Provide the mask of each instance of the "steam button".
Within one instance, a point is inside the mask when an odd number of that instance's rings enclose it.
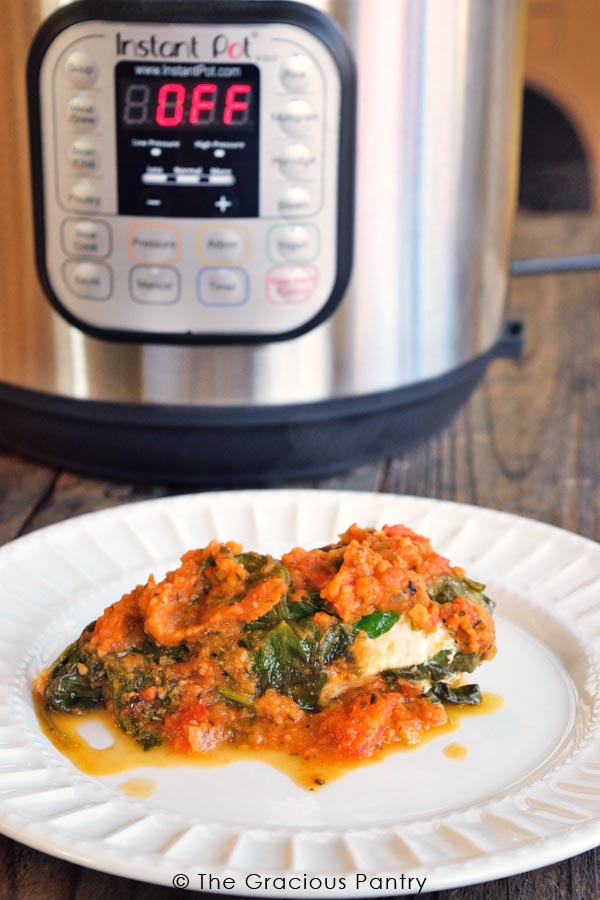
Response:
[[[93,131],[98,127],[99,121],[99,115],[98,110],[92,98],[88,94],[81,93],[71,98],[67,106],[67,123],[78,131],[85,132]]]
[[[285,89],[293,93],[304,93],[313,90],[315,79],[315,66],[310,58],[300,53],[296,53],[289,57],[282,65],[280,71],[280,79]]]
[[[309,191],[302,187],[296,186],[287,189],[278,202],[278,211],[281,216],[285,218],[291,218],[302,217],[314,214],[314,201]]]
[[[65,263],[63,271],[66,282],[72,293],[83,299],[102,300],[108,299],[112,292],[112,280],[111,271],[108,266],[102,263],[84,261],[80,262],[70,260]]]
[[[77,87],[90,87],[96,82],[98,75],[98,67],[92,55],[86,49],[80,48],[70,53],[65,62],[64,70],[67,77],[72,84]]]

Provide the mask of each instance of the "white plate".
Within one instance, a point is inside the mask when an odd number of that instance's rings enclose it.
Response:
[[[135,504],[88,515],[34,533],[0,550],[0,831],[38,849],[107,872],[167,885],[179,874],[200,890],[199,872],[235,878],[234,894],[291,897],[392,895],[402,893],[401,876],[426,879],[426,891],[507,876],[570,856],[600,844],[600,761],[598,679],[600,640],[600,546],[570,533],[504,513],[433,500],[375,494],[316,491],[247,491],[185,496]],[[487,585],[497,604],[498,656],[476,672],[482,689],[503,695],[504,707],[494,715],[464,719],[457,733],[436,738],[415,752],[394,754],[383,762],[354,771],[315,794],[303,790],[278,771],[258,762],[241,762],[222,768],[138,769],[126,775],[153,778],[159,787],[150,800],[133,800],[117,789],[125,776],[89,777],[76,770],[41,734],[31,705],[31,679],[101,610],[137,582],[172,567],[184,550],[206,544],[210,538],[239,540],[247,548],[278,553],[295,545],[320,546],[354,521],[366,525],[402,522],[431,538],[434,547]],[[458,741],[470,751],[466,761],[450,760],[442,751],[449,741]],[[267,877],[286,876],[287,882],[264,883]]]

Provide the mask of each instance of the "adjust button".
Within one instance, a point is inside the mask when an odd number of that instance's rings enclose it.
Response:
[[[64,278],[70,290],[79,298],[97,300],[105,300],[109,298],[112,292],[112,272],[105,263],[83,261],[67,260],[63,267]]]
[[[134,261],[141,262],[167,263],[178,261],[180,254],[180,236],[179,231],[173,228],[160,225],[145,225],[143,226],[131,226],[129,237],[130,256]]]
[[[268,237],[268,252],[271,259],[276,262],[282,262],[289,261],[305,263],[314,259],[318,252],[318,230],[313,224],[300,225],[275,226],[270,229]]]
[[[218,268],[212,267],[200,270],[197,279],[197,292],[198,300],[203,304],[209,306],[240,306],[248,299],[248,274],[241,268]]]
[[[289,57],[282,65],[280,71],[280,79],[285,89],[293,93],[303,93],[312,90],[315,80],[315,66],[311,59],[303,54],[297,53]]]
[[[72,51],[68,56],[65,62],[64,70],[67,77],[74,86],[81,87],[90,87],[96,82],[98,75],[98,67],[92,55],[86,50],[81,47]]]
[[[70,125],[78,131],[85,132],[89,132],[93,131],[98,127],[99,121],[99,112],[92,98],[88,94],[81,93],[71,98],[67,106],[67,120]]]
[[[61,233],[63,248],[68,255],[101,258],[109,255],[111,247],[111,237],[108,225],[103,222],[91,220],[66,219],[62,224]]]
[[[212,264],[225,264],[245,261],[248,251],[248,242],[246,233],[236,228],[208,228],[201,229],[199,236],[199,257],[204,262]]]
[[[178,302],[180,291],[180,277],[178,272],[175,268],[162,266],[135,266],[130,273],[130,293],[133,299],[140,303],[156,305],[168,305]]]
[[[266,276],[266,293],[268,302],[277,305],[287,305],[300,304],[310,299],[317,285],[318,279],[318,272],[315,266],[278,266],[270,269]]]

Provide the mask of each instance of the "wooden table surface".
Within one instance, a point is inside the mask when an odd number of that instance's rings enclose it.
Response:
[[[451,425],[420,447],[337,477],[308,482],[304,486],[374,490],[450,499],[496,508],[546,521],[600,540],[600,272],[517,279],[512,284],[508,311],[526,322],[528,346],[520,363],[501,359],[493,364],[486,378]],[[75,515],[120,504],[180,492],[166,485],[132,485],[91,478],[51,469],[0,451],[0,543]],[[193,892],[152,886],[87,870],[55,859],[0,836],[0,900],[159,900],[202,896]],[[593,851],[533,872],[494,882],[430,895],[442,900],[600,900],[598,884],[600,857]],[[585,252],[600,247],[600,221],[582,216],[520,219],[516,227],[516,255],[539,255],[556,251]]]

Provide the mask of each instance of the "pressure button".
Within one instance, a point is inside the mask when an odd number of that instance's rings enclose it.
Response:
[[[285,89],[293,93],[304,93],[313,90],[315,79],[315,66],[311,59],[304,54],[296,53],[289,57],[282,65],[280,71],[280,79]]]
[[[64,70],[67,77],[72,84],[77,87],[90,87],[96,82],[98,75],[98,67],[92,55],[86,50],[81,47],[72,51],[68,56],[65,62]]]

